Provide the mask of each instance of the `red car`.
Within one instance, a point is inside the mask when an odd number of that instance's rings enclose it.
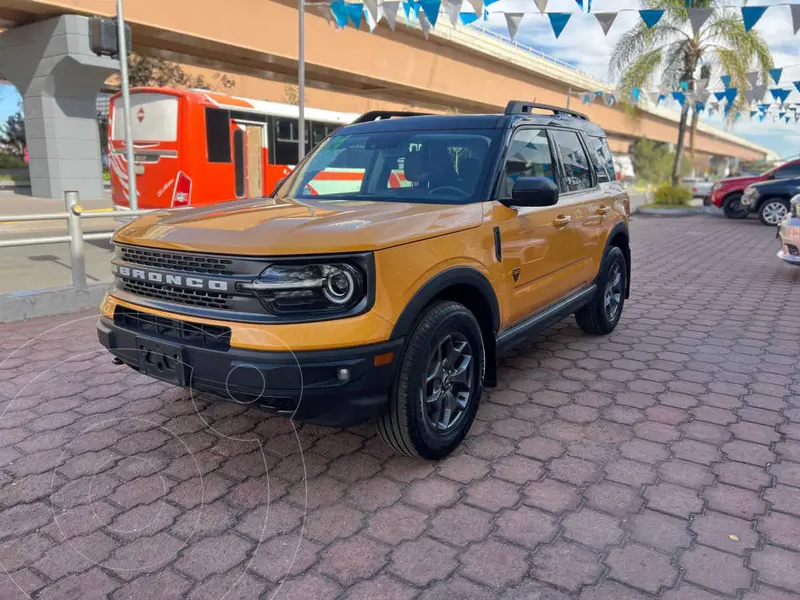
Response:
[[[747,217],[750,212],[756,210],[756,207],[745,208],[741,203],[741,198],[745,189],[752,184],[770,180],[794,177],[800,177],[800,158],[786,163],[757,176],[737,177],[720,180],[713,187],[711,193],[711,204],[723,210],[726,217],[734,219],[742,219]]]

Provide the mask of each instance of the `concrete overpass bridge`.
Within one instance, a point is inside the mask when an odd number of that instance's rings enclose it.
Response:
[[[509,99],[531,99],[548,104],[565,105],[569,91],[614,90],[578,70],[463,27],[453,28],[443,16],[426,41],[419,30],[400,26],[393,32],[383,23],[372,34],[350,28],[339,32],[322,17],[309,11],[306,24],[307,101],[309,105],[356,112],[364,108],[401,108],[405,106],[465,112],[501,111]],[[163,56],[186,65],[214,69],[279,85],[297,80],[297,9],[294,0],[228,0],[222,4],[206,0],[134,0],[126,3],[126,20],[131,26],[134,51]],[[8,30],[0,35],[0,72],[22,90],[28,120],[43,96],[49,94],[55,105],[65,106],[64,98],[72,98],[73,115],[79,115],[77,81],[95,93],[114,68],[113,61],[85,55],[86,43],[78,44],[79,26],[58,30],[46,26],[62,15],[114,15],[115,0],[0,0],[0,20]],[[580,108],[608,131],[613,151],[625,152],[632,141],[642,137],[672,143],[676,140],[678,112],[649,105],[632,116],[619,108],[593,103]],[[701,123],[695,142],[697,155],[753,160],[768,157],[768,149]],[[61,67],[51,67],[54,44],[37,41],[49,32],[70,42],[79,59],[59,63]],[[29,128],[32,181],[43,174],[34,173],[34,161],[56,155],[34,151],[47,126],[46,117],[42,127]],[[11,73],[21,60],[27,64],[26,76]],[[50,77],[49,84],[31,87],[27,81]],[[32,60],[38,60],[45,73],[37,76]],[[47,195],[58,195],[58,185],[51,185]],[[71,84],[57,70],[69,71]],[[75,155],[64,146],[58,155]],[[54,115],[68,117],[70,111],[64,110]],[[237,87],[236,94],[249,95]]]

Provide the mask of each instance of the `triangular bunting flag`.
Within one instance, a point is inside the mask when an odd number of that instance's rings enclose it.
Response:
[[[708,105],[710,106],[710,110],[719,110],[719,102],[712,102]]]
[[[417,15],[419,22],[421,28],[426,39],[427,39],[430,30],[432,26],[431,22],[423,8],[423,12]]]
[[[641,92],[641,88],[632,88],[631,91],[631,95],[634,101],[634,102],[638,103],[640,99]]]
[[[776,88],[772,89],[769,89],[774,99],[782,104],[786,101],[790,92],[789,90],[784,90]]]
[[[461,11],[463,0],[449,0],[447,6],[447,10],[450,21],[454,28],[458,23],[460,10]]]
[[[662,101],[666,100],[667,98],[665,94],[659,94],[658,99],[656,103],[658,104]]]
[[[793,84],[797,90],[799,93],[800,91],[800,81],[794,81]]]
[[[688,81],[681,81],[679,84],[680,88],[685,91],[688,91],[689,89],[689,85]]]
[[[432,27],[435,27],[441,8],[441,0],[419,0],[419,4],[424,12],[426,17]]]
[[[605,104],[610,107],[614,105],[616,101],[615,95],[611,94],[605,94]]]
[[[576,1],[582,12],[584,9],[584,4],[583,0],[576,0]]]
[[[346,3],[348,15],[355,28],[359,29],[364,12],[364,5],[361,3]]]
[[[781,111],[778,113],[778,117],[779,119],[783,119],[785,117],[786,113],[785,111]]]
[[[705,107],[704,103],[696,100],[695,105],[695,112],[699,113],[703,111]]]
[[[673,91],[671,95],[682,106],[684,105],[686,98],[686,97],[685,93],[676,91]]]
[[[732,105],[735,100],[737,96],[738,92],[737,88],[730,88],[725,91],[725,97],[728,103],[728,105]]]
[[[708,82],[708,78],[704,78],[702,79],[697,79],[695,82],[695,89],[698,91],[702,91],[706,90]]]
[[[789,124],[788,123],[790,122],[790,118],[791,117],[787,116],[785,118],[785,123]]]
[[[710,92],[704,90],[703,91],[699,91],[696,95],[698,100],[702,102],[707,102],[710,96]]]
[[[771,104],[759,104],[758,107],[761,112],[765,112],[769,109],[770,105]]]
[[[793,31],[796,35],[800,29],[800,4],[792,4],[790,7],[791,11],[793,26]]]
[[[753,87],[754,97],[755,100],[761,102],[765,96],[767,88],[765,84]]]
[[[731,76],[729,75],[724,75],[720,77],[720,78],[723,84],[723,85],[726,89],[730,88],[731,80]]]
[[[572,13],[547,13],[554,33],[557,39],[563,31],[570,19]]]
[[[616,18],[618,14],[617,12],[600,12],[594,14],[604,33],[604,35],[607,35]]]
[[[402,4],[405,15],[406,23],[407,27],[411,19],[411,9],[412,7],[411,2],[407,1],[403,1]]]
[[[520,23],[525,13],[505,13],[506,22],[510,38],[513,41],[517,32]]]
[[[377,0],[364,0],[363,2],[365,9],[366,7],[367,12],[372,18],[375,23],[379,22],[378,9],[378,4]]]
[[[779,84],[780,82],[781,77],[783,68],[773,68],[768,71],[770,76],[776,84]]]
[[[654,27],[659,21],[663,15],[665,11],[663,10],[639,10],[639,13],[642,19],[645,23],[648,28]]]
[[[745,31],[750,31],[761,18],[768,7],[766,6],[743,6],[741,9]]]
[[[760,114],[759,117],[759,121],[763,123],[765,116],[764,114]]]
[[[715,96],[718,101],[722,101],[725,97],[725,92],[714,92],[714,94]]]
[[[483,19],[484,21],[488,21],[489,15],[488,10],[484,9],[483,15]]]
[[[534,0],[535,3],[537,7],[540,11],[543,15],[547,7],[548,1],[549,0]]]
[[[325,18],[328,24],[330,24],[332,19],[332,14],[330,4],[326,5],[308,6],[309,10],[314,13]]]
[[[337,25],[340,29],[346,28],[348,21],[348,11],[347,6],[343,0],[336,0],[330,4],[330,8]]]
[[[745,90],[744,92],[744,96],[747,103],[749,105],[753,102],[754,98],[754,90],[750,89],[752,90]]]
[[[582,104],[588,104],[592,99],[592,94],[588,93],[586,93],[582,95]]]
[[[476,15],[480,15],[483,14],[484,7],[483,6],[483,0],[469,0],[474,10]]]
[[[398,1],[389,1],[387,2],[383,2],[381,6],[388,25],[390,29],[394,31],[396,27],[396,23],[400,2]]]
[[[757,72],[750,72],[745,75],[745,77],[747,81],[750,85],[751,87],[755,88],[757,85],[759,73]]]
[[[752,110],[750,112],[749,110],[750,117],[752,121],[753,116],[754,116],[759,113],[757,112],[759,111]]]
[[[688,13],[693,32],[696,37],[702,27],[710,16],[712,12],[712,8],[689,8]]]
[[[459,14],[462,24],[467,25],[474,22],[478,20],[478,15],[474,13],[465,13],[463,12]]]

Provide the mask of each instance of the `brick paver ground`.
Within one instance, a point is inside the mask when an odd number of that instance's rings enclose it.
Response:
[[[392,456],[368,425],[343,432],[305,426],[204,397],[197,398],[114,365],[95,340],[93,316],[85,314],[0,327],[0,481],[0,527],[0,598],[89,599],[381,598],[640,599],[798,599],[800,564],[800,272],[778,262],[773,228],[707,217],[634,221],[634,292],[616,332],[608,337],[586,337],[570,321],[550,329],[504,360],[500,388],[487,394],[465,446],[439,465]]]

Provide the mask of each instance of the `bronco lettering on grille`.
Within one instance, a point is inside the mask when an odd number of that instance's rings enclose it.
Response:
[[[182,287],[187,287],[197,289],[206,289],[216,291],[228,291],[228,282],[223,280],[215,280],[196,277],[192,276],[186,277],[179,275],[128,267],[124,266],[113,265],[113,270],[121,277],[141,280],[156,283],[160,283]]]

